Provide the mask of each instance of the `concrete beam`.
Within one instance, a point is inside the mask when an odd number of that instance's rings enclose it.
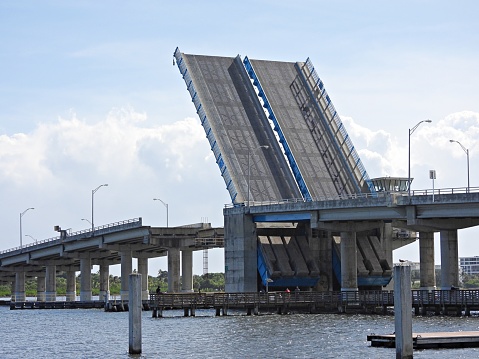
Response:
[[[360,232],[382,227],[384,222],[382,221],[366,221],[356,222],[352,221],[342,222],[338,221],[332,222],[325,222],[319,221],[316,228],[323,230],[337,232],[345,231]]]

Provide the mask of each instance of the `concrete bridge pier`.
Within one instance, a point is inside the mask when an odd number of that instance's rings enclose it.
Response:
[[[225,217],[224,231],[225,231],[224,241],[225,255],[225,292],[253,292],[257,291],[257,234],[255,224],[251,215],[240,212],[241,213],[232,214]],[[244,211],[250,211],[246,207]]]
[[[47,265],[46,268],[46,278],[45,276],[46,286],[45,299],[47,302],[51,302],[56,301],[56,266],[54,265]]]
[[[37,301],[40,302],[44,302],[45,300],[45,277],[43,276],[37,276],[36,281],[37,279]]]
[[[66,273],[66,301],[76,301],[76,272],[73,270],[68,270]]]
[[[138,268],[138,273],[141,274],[141,290],[142,294],[141,295],[141,299],[144,301],[149,299],[148,276],[148,258],[137,258]]]
[[[180,278],[180,250],[177,248],[169,248],[168,251],[167,262],[168,260],[168,292],[173,293],[180,292],[180,286],[179,288]]]
[[[100,263],[99,267],[100,271],[100,276],[99,280],[100,280],[99,300],[109,300],[110,293],[109,290],[109,265],[105,263]]]
[[[80,301],[92,301],[91,274],[91,258],[80,258],[80,269],[81,273],[80,286]]]
[[[420,232],[419,235],[420,259],[420,290],[435,290],[435,271],[434,248],[434,232]]]
[[[350,231],[340,231],[341,242],[340,246],[341,256],[341,291],[344,292],[358,291],[357,270],[357,253],[356,236],[356,232]]]
[[[121,300],[128,300],[129,296],[129,276],[132,272],[132,255],[131,251],[123,251],[125,252],[121,252]]]
[[[313,256],[319,260],[318,267],[320,271],[320,280],[317,287],[319,291],[333,291],[333,282],[332,259],[332,239],[331,232],[322,230],[318,234],[318,238],[312,238],[310,241],[310,247],[315,252],[319,253]]]
[[[14,279],[11,283],[11,301],[14,302],[15,302],[16,282]]]
[[[441,290],[449,290],[453,287],[459,287],[459,268],[458,245],[458,239],[457,230],[442,230],[440,233],[441,268]]]
[[[182,256],[181,266],[182,266],[182,277],[181,292],[193,292],[193,250],[182,250],[181,254]]]
[[[21,271],[17,271],[15,274],[15,302],[24,302],[26,298],[25,295],[25,273],[22,269]]]

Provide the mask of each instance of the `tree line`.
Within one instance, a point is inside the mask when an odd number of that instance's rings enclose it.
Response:
[[[224,273],[210,273],[202,275],[193,275],[193,287],[194,291],[200,290],[204,292],[224,291]],[[148,285],[150,292],[154,292],[159,285],[161,292],[166,292],[168,287],[168,272],[160,269],[157,276],[148,276]],[[58,297],[66,295],[66,273],[61,272],[57,274],[56,281],[56,289]],[[110,295],[119,295],[121,291],[121,277],[110,275],[109,282]],[[37,294],[37,283],[36,279],[29,279],[25,281],[25,295],[28,297],[35,297]],[[99,295],[100,287],[100,273],[91,273],[92,293],[93,296]],[[0,297],[9,297],[13,294],[11,285],[0,285]],[[81,274],[76,277],[76,287],[77,295],[80,295],[80,286]],[[180,281],[181,284],[181,276]]]

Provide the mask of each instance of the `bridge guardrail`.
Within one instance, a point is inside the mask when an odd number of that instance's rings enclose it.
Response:
[[[364,198],[385,198],[393,194],[397,196],[404,197],[408,197],[408,191],[402,192],[387,192],[365,193],[348,194],[326,197],[313,198],[312,201],[319,201],[348,200]],[[452,194],[462,194],[479,193],[479,187],[459,187],[455,188],[429,189],[411,190],[411,196],[433,196]],[[288,199],[284,199],[268,201],[250,201],[249,206],[272,205],[294,203],[306,203],[311,201],[301,198],[292,198]],[[248,202],[243,202],[241,203],[229,203],[224,205],[225,208],[242,207],[248,205]]]
[[[119,230],[123,230],[129,228],[136,228],[142,226],[142,217],[119,221],[96,227],[93,230],[94,233],[100,234],[111,233]],[[45,243],[49,243],[51,244],[57,241],[61,242],[62,239],[60,235],[55,237],[47,238],[48,239],[39,240],[34,243],[27,243],[21,247],[19,246],[12,248],[0,251],[0,255],[22,249],[37,246]],[[87,237],[92,234],[92,230],[91,228],[74,232],[72,232],[68,228],[67,233],[66,241],[75,240]]]

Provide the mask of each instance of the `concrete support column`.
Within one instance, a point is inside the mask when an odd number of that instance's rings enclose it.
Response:
[[[141,274],[141,285],[142,290],[141,299],[144,301],[149,299],[148,277],[148,258],[138,258],[138,273]]]
[[[225,217],[224,232],[225,270],[225,292],[254,292],[258,290],[257,247],[257,243],[256,226],[249,214],[249,208],[245,207],[244,212]]]
[[[310,247],[314,248],[318,247],[318,255],[317,259],[319,260],[318,267],[320,271],[320,279],[318,285],[318,290],[323,291],[333,291],[333,283],[332,260],[332,238],[330,232],[321,230],[322,231],[318,231],[318,237],[311,240],[315,241],[312,244],[310,239]]]
[[[110,296],[109,285],[109,265],[105,263],[101,263],[99,267],[100,271],[100,275],[99,279],[100,281],[99,300],[106,301],[104,300],[108,301]]]
[[[182,279],[181,292],[193,292],[193,250],[182,250],[181,255],[182,253],[182,260],[181,262],[182,266],[182,270],[181,275]]]
[[[91,258],[80,258],[80,269],[81,273],[80,282],[80,301],[92,301],[91,276]]]
[[[128,300],[129,294],[129,276],[132,272],[132,256],[131,251],[126,251],[121,253],[121,300]]]
[[[381,241],[382,247],[386,254],[386,258],[390,267],[393,268],[393,245],[392,240],[393,232],[391,223],[384,223],[383,227],[381,231]],[[386,287],[383,287],[383,290],[388,291],[394,289],[394,279],[392,279]]]
[[[11,283],[11,301],[14,302],[15,302],[15,291],[16,293],[15,286],[15,281],[14,279]]]
[[[18,302],[23,302],[26,300],[25,291],[25,274],[22,270],[21,272],[16,272],[15,275],[15,301]]]
[[[45,277],[43,276],[38,276],[37,279],[37,301],[42,302],[46,301],[45,300]]]
[[[46,268],[46,278],[45,276],[46,285],[45,300],[48,302],[56,301],[56,266],[54,265],[47,265]]]
[[[76,272],[73,270],[68,270],[66,273],[66,301],[76,301]]]
[[[435,290],[435,271],[434,248],[434,232],[420,232],[419,235],[420,259],[420,290]]]
[[[341,241],[340,247],[341,253],[341,291],[345,292],[350,291],[358,291],[357,276],[357,253],[356,236],[356,232],[349,231],[345,231],[340,233]]]
[[[168,293],[175,293],[180,291],[179,282],[180,284],[180,250],[177,248],[169,248],[168,251]]]
[[[453,287],[459,287],[459,268],[458,245],[458,239],[457,230],[444,230],[440,232],[440,240],[441,262],[441,290],[449,290]]]

